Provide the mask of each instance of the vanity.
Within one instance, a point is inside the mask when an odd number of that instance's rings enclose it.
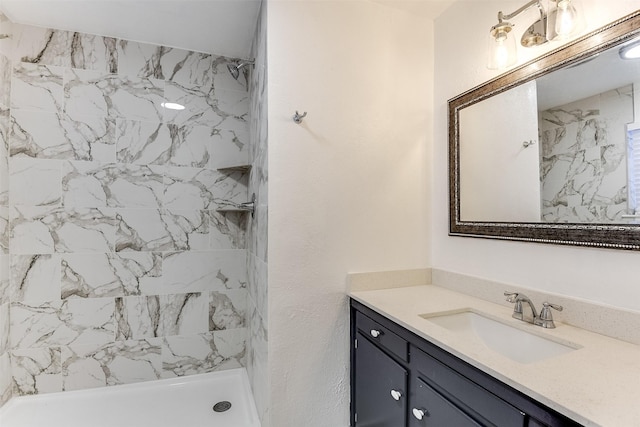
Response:
[[[511,308],[432,284],[351,292],[351,426],[409,427],[432,426],[612,426],[619,427],[640,425],[640,410],[636,402],[640,392],[640,347],[632,344],[558,322],[556,329],[545,329],[513,318]],[[489,330],[489,336],[498,339],[493,343],[470,335],[463,323],[476,315],[487,320],[489,328],[498,325],[506,330]],[[502,337],[514,350],[500,347]],[[507,328],[516,330],[515,338],[509,337]],[[481,334],[486,326],[474,326]],[[521,333],[528,337],[518,342]],[[554,343],[547,349],[544,342]],[[615,353],[615,364],[610,358]]]

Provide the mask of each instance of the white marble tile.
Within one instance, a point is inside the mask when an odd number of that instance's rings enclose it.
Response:
[[[224,120],[213,132],[213,139],[210,159],[210,167],[214,169],[238,165],[245,165],[250,164],[249,159],[249,148],[250,140],[248,127],[246,124],[236,120],[232,121]]]
[[[12,37],[8,37],[0,40],[0,53],[10,58],[12,57],[13,48],[13,35],[15,30],[14,27],[18,24],[14,24],[4,13],[0,12],[0,30],[4,34],[11,35]]]
[[[267,263],[261,260],[253,254],[248,254],[248,272],[249,278],[247,287],[248,291],[248,297],[253,303],[262,319],[266,322],[268,319],[268,288],[267,273],[268,275]]]
[[[65,111],[73,117],[77,115],[90,115],[102,117],[125,118],[133,120],[161,121],[164,86],[164,82],[156,79],[136,78],[130,78],[113,74],[108,74],[92,71],[66,69],[65,74]]]
[[[0,112],[0,206],[8,206],[9,202],[9,147],[10,129],[11,129],[9,117]]]
[[[183,110],[164,109],[164,122],[176,124],[180,126],[187,124],[196,124],[215,127],[219,125],[224,119],[219,113],[212,91],[208,88],[197,85],[181,84],[174,82],[166,82],[165,89],[165,97],[166,101],[179,104],[185,107]]]
[[[150,77],[158,79],[205,86],[211,84],[211,54],[201,53],[163,46],[120,40],[118,44],[118,73],[140,77]]]
[[[24,349],[16,349],[11,352],[11,367],[17,395],[30,395],[62,391],[62,381],[60,351],[60,347],[48,347],[46,348]]]
[[[171,209],[214,209],[230,205],[234,205],[248,201],[247,184],[248,175],[244,172],[223,172],[206,169],[168,167],[166,178],[167,186],[164,199],[164,207]]]
[[[163,168],[138,165],[104,164],[89,162],[65,161],[63,165],[62,189],[64,193],[63,204],[67,207],[99,207],[156,208],[160,207],[164,191]]]
[[[11,109],[18,109],[55,112],[61,111],[63,100],[63,75],[64,69],[60,67],[49,66],[26,63],[19,63],[14,66],[11,93]]]
[[[12,156],[20,157],[24,156],[37,158],[115,162],[115,119],[79,115],[74,119],[63,113],[55,113],[34,111],[14,110],[11,117],[10,152]]]
[[[97,252],[101,253],[113,251],[115,243],[116,224],[114,211],[108,208],[98,209],[67,209],[43,207],[15,206],[10,211],[11,226],[10,237],[11,254],[44,254],[58,252]]]
[[[0,305],[9,303],[10,299],[10,254],[0,254]]]
[[[168,378],[197,374],[220,370],[237,368],[243,366],[245,350],[246,329],[238,329],[186,336],[165,337],[162,353],[163,377]]]
[[[168,158],[168,164],[177,166],[196,167],[208,167],[212,154],[213,146],[217,137],[215,128],[206,124],[202,125],[195,123],[187,123],[182,125],[172,124],[167,125],[172,136],[171,148]]]
[[[122,340],[179,335],[186,335],[206,332],[208,328],[207,320],[208,314],[208,295],[196,293],[153,296],[145,296],[123,297],[116,299],[117,339]]]
[[[230,212],[222,213],[214,211],[210,211],[210,245],[209,249],[213,250],[226,249],[246,249],[246,238],[247,220],[250,214],[243,212]]]
[[[27,302],[33,304],[44,303],[60,299],[60,256],[48,254],[46,255],[11,255],[11,273],[10,278],[11,302]]]
[[[11,63],[7,56],[0,53],[0,112],[7,113],[10,107],[11,82],[12,68]]]
[[[232,122],[237,122],[241,125],[244,125],[248,131],[249,110],[250,108],[249,101],[249,95],[246,91],[241,91],[220,89],[216,89],[213,95],[217,102],[215,104],[219,115]]]
[[[14,37],[16,41],[13,52],[14,60],[24,62],[103,71],[112,73],[117,71],[117,63],[116,40],[112,38],[80,33],[23,25],[16,25]]]
[[[209,331],[216,331],[220,330],[241,328],[245,326],[245,322],[247,305],[247,293],[246,289],[240,289],[236,290],[214,291],[209,293]]]
[[[10,319],[9,314],[10,309],[8,303],[2,303],[0,306],[0,354],[4,354],[6,352],[10,349],[9,342]]]
[[[163,288],[167,293],[192,292],[236,289],[245,288],[247,283],[246,260],[246,252],[242,250],[227,250],[223,251],[195,252],[177,252],[165,254],[163,264]]]
[[[160,278],[161,274],[162,258],[161,253],[147,252],[122,252],[107,254],[65,254],[61,256],[61,272],[62,298],[70,298],[74,297],[91,298],[113,296],[124,296],[157,293],[161,285]]]
[[[64,390],[73,390],[132,383],[160,379],[162,364],[161,357],[162,341],[159,337],[141,340],[119,341],[100,346],[80,345],[74,345],[62,348],[61,357],[62,364],[63,386]]]
[[[46,206],[56,206],[60,204],[62,192],[61,175],[61,165],[60,161],[25,158],[16,158],[11,160],[10,169],[10,184],[9,189],[11,196],[10,202],[15,205]]]
[[[12,397],[13,393],[13,379],[11,373],[10,354],[7,352],[3,353],[0,353],[0,406],[5,404]]]
[[[167,164],[171,155],[172,145],[172,141],[175,136],[168,125],[160,122],[153,122],[137,121],[122,119],[117,119],[117,156],[118,162],[124,163],[141,164],[147,165],[152,164]]]
[[[9,218],[10,212],[8,207],[4,206],[0,206],[0,254],[9,254],[9,243],[10,229]]]
[[[64,301],[57,301],[41,304],[12,303],[10,311],[10,336],[12,348],[40,348],[58,345],[79,344],[91,344],[102,345],[113,341],[115,335],[114,316],[115,307],[113,299],[103,298],[91,298],[87,299],[71,299]]]
[[[162,251],[185,250],[204,250],[208,248],[210,239],[209,234],[209,221],[207,211],[179,211],[140,209],[119,209],[117,217],[119,223],[116,238],[116,251]]]

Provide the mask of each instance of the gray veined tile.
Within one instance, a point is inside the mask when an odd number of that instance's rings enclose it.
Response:
[[[79,344],[88,344],[103,345],[113,341],[115,334],[115,326],[114,317],[115,307],[113,299],[101,298],[91,298],[89,299],[71,299],[64,301],[59,300],[41,304],[33,304],[16,302],[11,304],[10,313],[10,336],[12,348],[40,348],[60,345]]]
[[[60,260],[58,255],[11,255],[11,271],[10,278],[11,302],[45,303],[49,301],[60,300]]]
[[[224,251],[194,252],[180,252],[168,253],[164,255],[162,281],[166,293],[193,292],[236,289],[245,288],[247,283],[246,260],[246,250],[226,250]]]
[[[11,375],[10,352],[6,352],[4,353],[0,353],[0,406],[7,402],[12,397],[13,387],[13,380]]]
[[[0,54],[0,112],[7,112],[10,107],[11,83],[12,68],[10,60],[4,54]]]
[[[11,118],[10,149],[11,156],[50,159],[79,160],[111,162],[115,162],[115,120],[104,117],[80,116],[73,118],[64,113],[58,113],[18,110],[13,110]]]
[[[157,293],[161,285],[160,281],[162,258],[161,253],[147,252],[124,252],[117,254],[66,254],[61,257],[62,276],[61,280],[62,288],[61,294],[62,298],[94,298],[110,296],[124,296]]]
[[[10,241],[9,239],[10,235],[9,212],[9,208],[5,206],[0,206],[0,254],[9,254],[9,249]]]
[[[116,42],[114,38],[60,30],[56,30],[25,25],[16,25],[14,37],[16,41],[13,53],[14,59],[18,61],[48,65],[52,65],[82,69],[96,70],[113,73],[117,72],[117,59]]]
[[[10,272],[9,274],[10,266],[10,255],[6,254],[0,254],[0,305],[4,305],[9,303],[10,299]]]
[[[114,74],[108,74],[92,71],[66,69],[65,74],[65,86],[64,90],[65,104],[65,111],[73,117],[77,115],[108,116],[114,118],[125,118],[133,120],[162,121],[162,107],[164,88],[164,82],[156,79],[142,78],[131,78]]]
[[[161,207],[164,188],[164,181],[161,167],[152,167],[139,165],[103,164],[88,162],[76,162],[68,161],[63,164],[63,177],[62,181],[63,197],[63,204],[67,207],[99,207],[156,208]]]
[[[61,358],[63,381],[63,387],[64,391],[125,384],[159,379],[161,375],[162,363],[161,359],[162,341],[159,337],[139,340],[119,341],[98,346],[92,345],[73,345],[62,347],[61,352]]]
[[[249,201],[247,186],[248,174],[244,172],[223,172],[206,169],[188,168],[168,167],[166,174],[167,185],[164,200],[164,207],[171,209],[216,209]]]
[[[10,119],[5,116],[0,116],[0,206],[8,206],[9,202],[9,145],[10,123]]]
[[[220,370],[238,368],[244,366],[244,362],[246,347],[246,329],[235,329],[237,330],[222,331],[186,336],[165,337],[162,351],[163,377],[168,378],[204,373]]]
[[[154,296],[137,296],[116,298],[116,340],[125,340],[178,335],[186,335],[206,332],[208,328],[207,320],[208,312],[208,296],[200,293],[187,293],[185,294],[178,294]]]
[[[116,251],[162,251],[185,250],[200,250],[207,249],[209,244],[209,223],[207,211],[178,211],[143,209],[119,209],[117,217],[119,224],[116,239]]]
[[[210,211],[210,219],[211,223],[210,230],[210,245],[209,249],[213,250],[224,249],[246,249],[246,231],[249,214],[241,212],[230,212],[222,213],[214,211]]]
[[[61,111],[63,99],[63,68],[58,67],[25,63],[20,63],[14,66],[12,82],[11,105],[11,109],[20,109],[42,111],[57,112]]]
[[[249,131],[246,124],[238,121],[232,121],[226,120],[213,130],[213,139],[212,143],[210,167],[214,169],[238,165],[245,165],[250,164],[249,159]]]
[[[116,223],[114,212],[108,208],[98,209],[70,209],[43,207],[21,206],[14,206],[11,210],[10,246],[12,254],[44,254],[58,252],[112,252],[115,244]]]
[[[0,306],[0,354],[4,354],[6,352],[10,349],[9,333],[10,329],[10,311],[8,303],[2,303]]]
[[[165,123],[155,122],[138,121],[122,119],[117,119],[117,158],[120,163],[142,164],[146,165],[153,164],[167,164],[170,157],[172,147],[173,133],[169,126]]]
[[[16,158],[11,161],[10,168],[10,178],[9,185],[11,196],[11,203],[18,205],[43,206],[55,206],[60,204],[62,192],[61,177],[61,162],[54,160],[46,160],[26,158]]]
[[[60,348],[58,347],[46,347],[48,348],[25,349],[14,349],[11,353],[11,359],[13,379],[16,388],[15,390],[18,395],[30,395],[62,391],[62,382]]]
[[[196,124],[216,127],[224,120],[224,116],[218,115],[217,101],[213,96],[213,90],[208,87],[203,87],[198,85],[182,84],[174,82],[166,82],[165,89],[165,98],[167,102],[177,103],[186,107],[182,110],[164,109],[164,122],[171,123],[181,126],[187,124]]]
[[[241,328],[245,326],[245,322],[247,305],[247,293],[246,289],[235,290],[215,291],[209,292],[209,331],[215,331],[220,330]]]
[[[119,74],[129,75],[139,77],[150,77],[163,80],[206,86],[211,86],[211,54],[190,51],[163,46],[120,40],[118,44],[118,52]]]

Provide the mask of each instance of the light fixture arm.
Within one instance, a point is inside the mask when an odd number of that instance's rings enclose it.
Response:
[[[498,12],[498,19],[500,24],[504,20],[509,21],[518,15],[534,6],[537,6],[539,10],[541,19],[544,19],[545,15],[545,12],[540,1],[541,0],[532,0],[526,4],[515,11],[509,14],[505,14],[501,11]]]

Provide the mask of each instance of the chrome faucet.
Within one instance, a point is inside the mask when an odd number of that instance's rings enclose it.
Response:
[[[539,316],[533,303],[528,297],[523,294],[508,292],[505,291],[506,301],[515,304],[512,317],[545,328],[555,328],[555,324],[552,317],[551,308],[560,311],[564,308],[562,306],[545,302]],[[526,311],[523,307],[523,302],[528,305],[529,309]]]

